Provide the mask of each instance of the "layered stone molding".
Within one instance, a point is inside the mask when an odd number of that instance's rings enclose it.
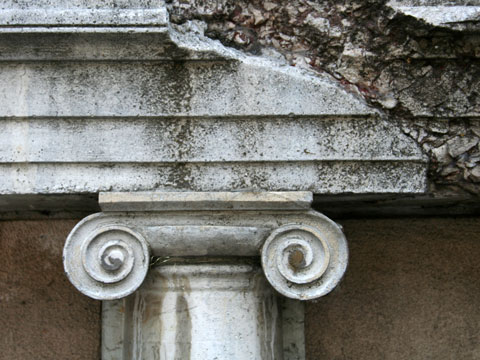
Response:
[[[99,300],[117,300],[104,303],[103,359],[125,358],[148,359],[192,358],[279,359],[285,354],[286,359],[302,359],[303,330],[294,329],[293,317],[298,320],[304,316],[300,305],[278,299],[277,292],[294,300],[314,299],[327,294],[337,285],[346,270],[348,255],[346,240],[339,226],[322,214],[309,210],[313,195],[308,192],[210,192],[206,193],[155,192],[151,193],[101,193],[99,200],[103,212],[86,217],[72,230],[65,244],[63,256],[66,274],[77,289],[86,295]],[[283,345],[282,338],[291,339]]]
[[[415,142],[403,133],[399,124],[387,121],[355,95],[348,92],[326,75],[316,76],[291,66],[279,58],[246,55],[203,36],[203,29],[192,22],[180,26],[169,24],[164,2],[139,1],[117,2],[115,8],[108,2],[55,1],[27,3],[3,2],[0,26],[0,193],[10,210],[18,204],[17,197],[27,195],[30,203],[35,203],[35,196],[81,194],[85,197],[103,191],[145,191],[158,190],[207,191],[256,190],[278,191],[307,190],[320,194],[423,193],[426,186],[426,159]],[[66,203],[44,200],[54,210]]]

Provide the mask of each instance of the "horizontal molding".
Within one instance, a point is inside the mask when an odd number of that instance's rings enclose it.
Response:
[[[154,190],[221,191],[250,190],[285,191],[311,191],[317,194],[362,193],[425,193],[427,184],[426,179],[427,165],[422,161],[395,162],[383,161],[335,161],[329,162],[306,161],[302,162],[222,163],[188,164],[181,163],[173,164],[8,164],[0,165],[0,194],[47,194],[96,193],[100,191],[150,191]]]
[[[115,27],[143,27],[147,26],[152,27],[167,27],[167,13],[165,8],[109,8],[58,8],[47,7],[43,8],[9,8],[0,10],[0,33],[4,31],[13,32],[15,28],[22,32],[28,32],[29,30],[38,31],[42,27],[48,27],[50,31],[59,31],[51,27],[57,27],[76,28],[75,31],[79,31],[79,26],[84,31],[89,31],[85,28],[96,28],[108,26]]]
[[[327,78],[313,76],[287,66],[274,66],[270,63],[260,59],[253,63],[207,61],[203,62],[149,63],[114,62],[110,63],[64,63],[60,62],[44,63],[0,63],[0,117],[16,116],[20,117],[43,116],[59,117],[90,116],[167,116],[171,115],[198,116],[261,115],[346,115],[373,114],[374,110]]]
[[[0,62],[33,62],[60,61],[64,62],[73,61],[117,61],[130,62],[153,61],[177,61],[181,60],[192,61],[203,59],[219,60],[226,61],[224,57],[209,51],[199,52],[188,51],[180,48],[171,41],[166,28],[126,28],[122,27],[100,28],[85,28],[89,32],[84,32],[78,28],[22,28],[11,29],[15,33],[5,33],[11,30],[3,28],[3,35],[0,31]],[[25,30],[29,33],[19,33]]]
[[[144,212],[151,211],[188,211],[192,210],[199,211],[238,210],[299,210],[304,211],[310,209],[313,198],[312,192],[250,192],[246,191],[230,192],[171,192],[101,192],[99,195],[99,201],[102,211],[129,211],[127,212],[138,211]]]
[[[278,118],[273,116],[264,118],[205,118],[99,119],[50,119],[0,120],[0,163],[110,163],[183,163],[288,161],[427,161],[416,143],[402,132],[398,124],[377,118],[341,118],[327,119],[286,117]]]

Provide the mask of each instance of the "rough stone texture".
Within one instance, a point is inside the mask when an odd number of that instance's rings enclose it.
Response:
[[[437,121],[430,119],[418,119],[413,122],[405,122],[404,131],[419,143],[430,158],[430,163],[428,176],[432,183],[430,187],[433,192],[441,190],[450,193],[460,193],[462,190],[473,195],[478,195],[480,190],[480,121],[465,119],[441,119]]]
[[[170,4],[170,20],[180,24],[192,18],[207,22],[207,36],[221,40],[224,44],[253,53],[267,53],[273,48],[284,55],[292,66],[308,68],[320,74],[328,73],[346,88],[363,96],[365,100],[387,114],[392,119],[406,120],[405,130],[423,146],[425,140],[414,133],[417,117],[429,117],[429,121],[434,127],[437,122],[441,126],[445,121],[453,123],[462,122],[470,133],[480,114],[480,98],[478,90],[480,86],[480,37],[477,31],[478,19],[467,19],[457,30],[436,26],[421,19],[405,15],[388,5],[386,0],[352,1],[309,1],[305,0],[287,1],[187,1],[172,0]],[[460,161],[453,161],[452,170],[438,171],[437,157],[427,148],[432,160],[430,175],[432,193],[479,194],[478,165],[474,165],[465,172]],[[441,15],[440,5],[459,5],[467,7],[468,12],[480,4],[475,1],[394,1],[391,6],[404,5],[419,9],[419,5],[428,5],[431,13],[436,12]],[[459,159],[475,155],[476,150],[466,150],[461,142],[454,142],[450,144]],[[464,127],[450,127],[445,141],[463,135]],[[447,18],[457,9],[446,7],[443,13]],[[452,179],[452,172],[463,173],[458,178]],[[440,20],[432,24],[442,25]]]
[[[76,359],[81,360],[98,359],[100,354],[100,302],[94,301],[80,294],[69,282],[63,272],[62,257],[62,249],[66,236],[77,221],[10,221],[0,223],[0,253],[2,257],[0,268],[0,360],[46,359]]]
[[[379,220],[363,221],[340,221],[349,240],[350,262],[346,275],[335,291],[314,303],[307,303],[306,333],[307,359],[412,360],[434,359],[439,360],[459,359],[472,360],[480,358],[480,306],[480,288],[477,283],[480,276],[480,218]]]

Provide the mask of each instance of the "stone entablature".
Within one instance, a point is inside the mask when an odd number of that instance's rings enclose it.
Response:
[[[33,197],[42,195],[95,194],[101,191],[229,191],[233,190],[308,191],[321,194],[424,193],[426,186],[426,159],[418,145],[403,133],[399,124],[386,120],[356,96],[348,92],[327,76],[313,75],[277,59],[245,55],[204,37],[201,28],[190,22],[181,27],[170,24],[163,2],[118,2],[115,9],[106,3],[50,1],[19,5],[4,1],[3,8],[8,10],[0,18],[0,188],[10,212],[15,202],[7,199],[20,195],[31,196],[28,201],[35,202]],[[79,12],[78,19],[67,15]],[[51,206],[66,206],[61,202]]]

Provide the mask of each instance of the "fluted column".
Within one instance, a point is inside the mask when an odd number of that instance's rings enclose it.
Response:
[[[282,314],[278,293],[292,299],[307,300],[325,295],[335,287],[345,272],[348,256],[346,240],[339,226],[324,216],[310,209],[312,194],[307,192],[258,192],[188,193],[169,192],[165,193],[104,193],[99,196],[103,212],[86,218],[75,227],[67,239],[64,250],[65,270],[70,280],[82,293],[95,299],[106,300],[103,313],[103,359],[281,359],[283,355],[282,332],[291,331]],[[286,354],[285,358],[301,358],[301,351],[296,355]]]

